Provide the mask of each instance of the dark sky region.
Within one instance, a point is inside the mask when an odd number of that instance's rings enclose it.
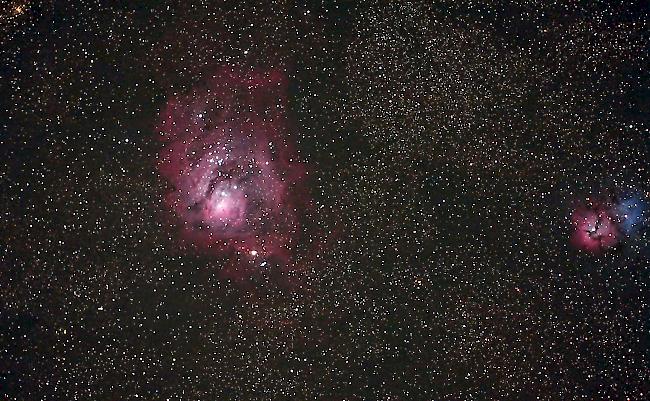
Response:
[[[11,0],[0,3],[0,399],[20,401],[235,400],[411,401],[530,400],[650,400],[649,132],[648,9],[644,1],[215,1],[98,1]]]

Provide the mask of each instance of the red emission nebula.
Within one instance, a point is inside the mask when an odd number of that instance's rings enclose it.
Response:
[[[301,236],[303,215],[310,204],[305,185],[306,171],[288,137],[289,125],[285,109],[287,102],[287,78],[280,70],[247,72],[223,68],[215,73],[211,78],[187,94],[171,98],[161,112],[159,127],[163,144],[158,163],[159,172],[171,183],[172,190],[165,195],[165,202],[181,226],[181,236],[184,241],[215,255],[230,256],[230,261],[224,268],[224,273],[231,278],[242,278],[258,272],[272,270],[286,273],[297,270],[296,249]]]

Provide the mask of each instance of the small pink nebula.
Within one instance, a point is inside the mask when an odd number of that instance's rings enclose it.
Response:
[[[159,171],[169,182],[173,188],[165,197],[165,202],[180,223],[184,240],[210,252],[231,255],[231,264],[224,270],[231,276],[250,274],[252,270],[263,270],[277,265],[284,271],[292,269],[292,255],[300,238],[302,215],[308,208],[309,202],[305,185],[306,172],[304,167],[297,159],[297,153],[288,136],[289,125],[285,110],[287,103],[287,78],[279,70],[246,72],[229,68],[221,68],[205,83],[188,94],[170,99],[162,111],[159,127],[163,144],[158,163]]]
[[[617,245],[620,238],[620,234],[616,226],[616,222],[609,212],[607,206],[580,206],[574,210],[572,217],[572,222],[574,230],[571,240],[572,244],[577,248],[592,253],[600,253]]]

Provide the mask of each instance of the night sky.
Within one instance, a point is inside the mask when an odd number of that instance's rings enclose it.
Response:
[[[11,0],[0,5],[0,400],[172,401],[253,400],[393,401],[490,400],[650,400],[650,96],[648,8],[644,1],[307,1],[241,1]]]

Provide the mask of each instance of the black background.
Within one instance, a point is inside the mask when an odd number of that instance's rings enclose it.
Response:
[[[570,400],[645,400],[650,392],[647,231],[604,255],[586,255],[569,246],[571,209],[584,197],[630,188],[648,194],[648,21],[643,2],[489,2],[358,2],[26,1],[3,3],[1,32],[0,169],[0,393],[8,400]],[[172,94],[188,91],[221,65],[284,69],[291,80],[289,109],[297,130],[293,137],[310,172],[310,189],[316,205],[309,230],[319,247],[308,247],[309,277],[300,291],[286,291],[270,278],[244,288],[219,276],[224,260],[178,247],[177,228],[161,217],[166,184],[156,171],[158,111]]]

